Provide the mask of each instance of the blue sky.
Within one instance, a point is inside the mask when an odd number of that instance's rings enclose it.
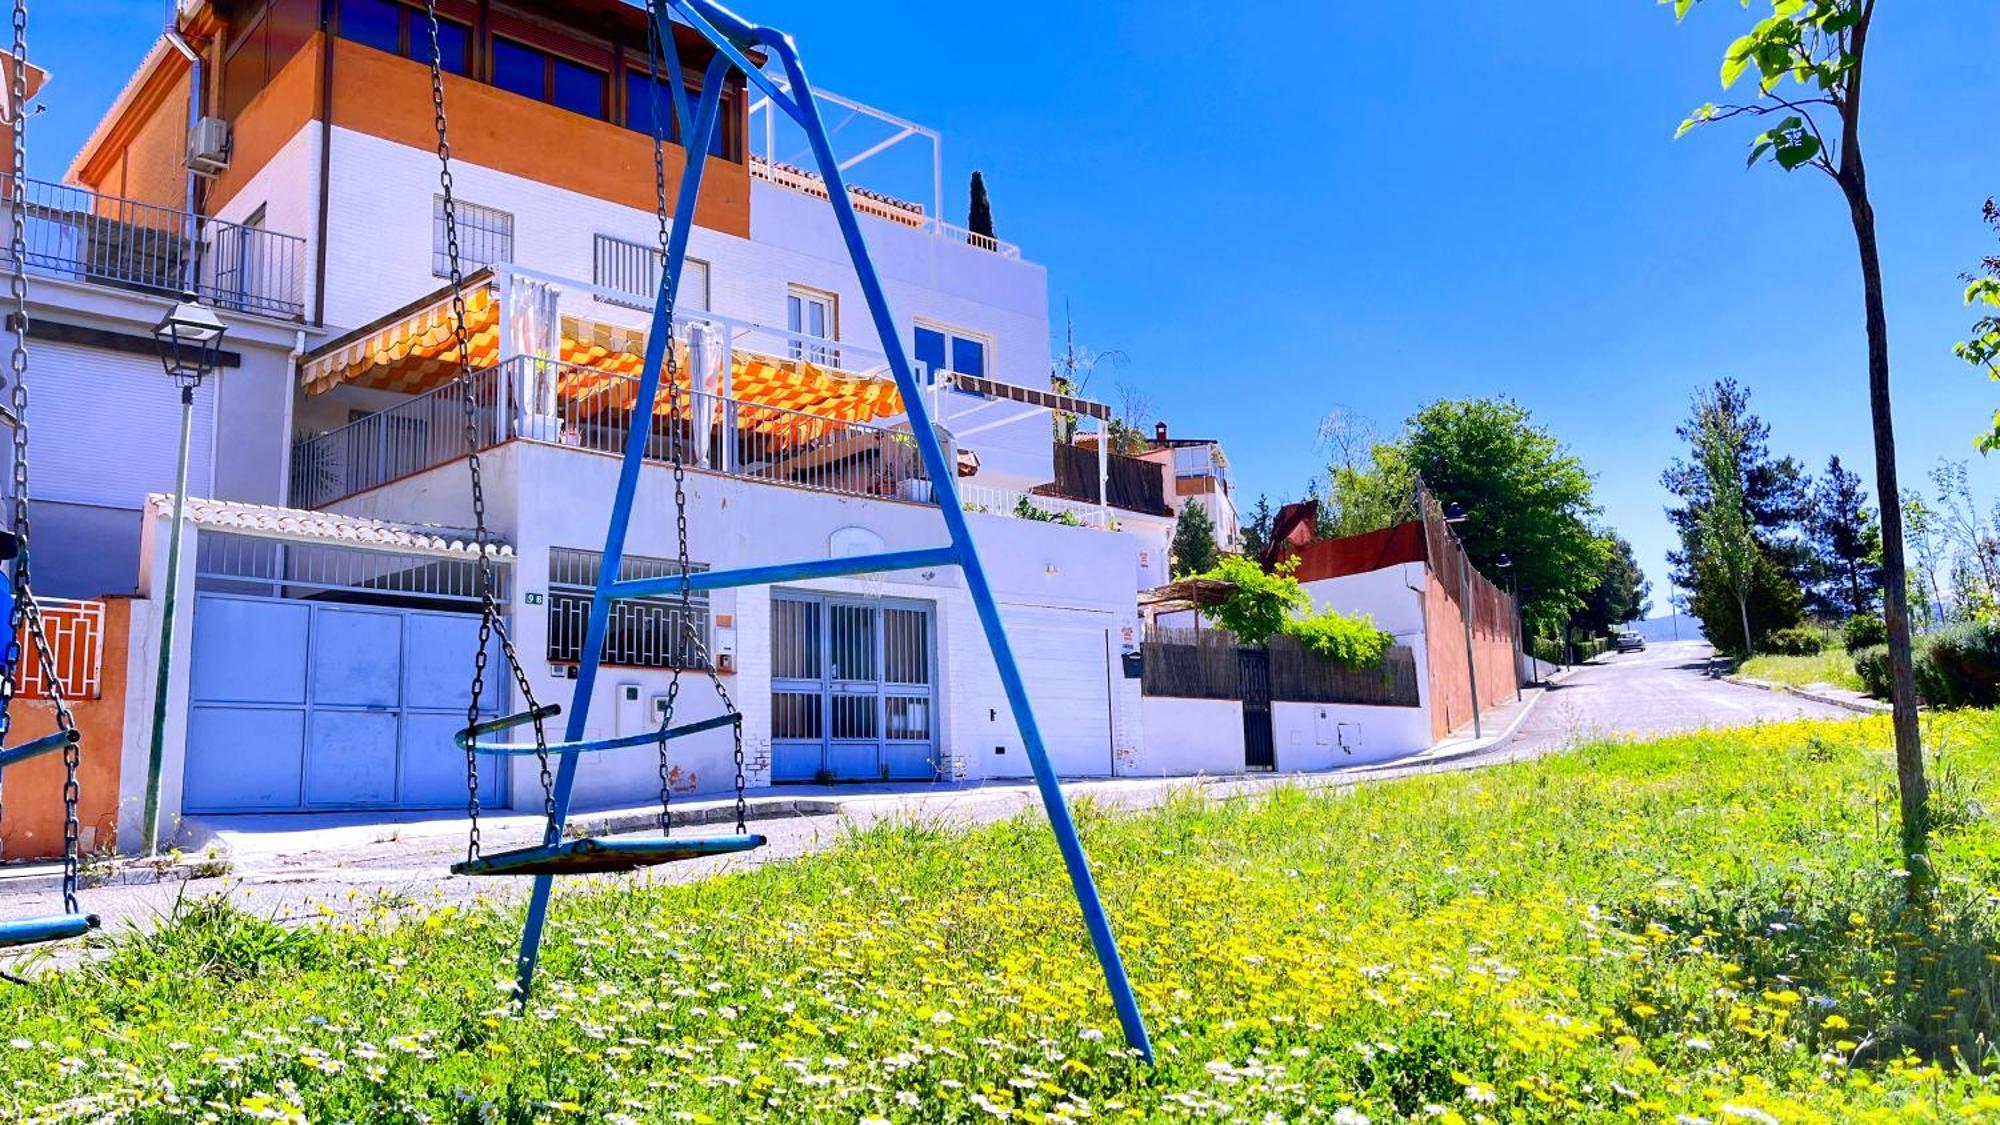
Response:
[[[1057,5],[739,0],[745,15],[792,31],[816,82],[944,133],[949,218],[963,220],[963,182],[975,166],[989,178],[999,233],[1049,268],[1052,309],[1072,304],[1081,341],[1132,357],[1091,389],[1109,398],[1114,379],[1140,386],[1179,433],[1223,439],[1247,496],[1297,497],[1323,459],[1314,444],[1319,418],[1339,406],[1390,429],[1429,399],[1506,393],[1520,400],[1590,465],[1609,521],[1632,539],[1663,600],[1668,530],[1658,480],[1693,388],[1725,374],[1748,383],[1780,449],[1817,468],[1836,453],[1873,484],[1857,265],[1844,207],[1824,177],[1743,168],[1747,131],[1729,125],[1673,143],[1672,131],[1691,106],[1716,97],[1720,51],[1752,18],[1728,0],[1710,0],[1681,27],[1651,0],[1191,4],[1177,0]],[[1948,351],[1969,322],[1958,275],[1996,245],[1977,220],[1980,201],[2000,192],[2000,150],[1993,146],[2000,6],[1985,0],[1884,4],[1876,27],[1864,140],[1881,228],[1905,485],[1943,456],[1974,459],[1974,482],[1989,499],[2000,492],[2000,460],[1979,461],[1969,442],[2000,395]],[[153,39],[160,0],[39,7],[35,52],[54,72],[30,167],[54,178]]]

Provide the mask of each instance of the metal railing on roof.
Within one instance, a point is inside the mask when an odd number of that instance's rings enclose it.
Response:
[[[203,300],[218,308],[281,319],[304,319],[304,239],[248,225],[203,219],[197,229],[184,211],[29,178],[24,205],[27,269],[37,274],[161,296],[178,296],[187,289],[190,262],[198,256],[199,274],[194,287]],[[10,250],[0,242],[0,263],[10,260]]]
[[[926,214],[920,206],[895,202],[888,198],[850,186],[849,195],[857,213],[891,222],[947,240],[961,242],[1009,259],[1020,259],[1023,253],[1018,245],[987,235],[975,233],[966,228]],[[748,165],[752,178],[822,200],[829,199],[830,195],[823,180],[807,171],[753,157]]]

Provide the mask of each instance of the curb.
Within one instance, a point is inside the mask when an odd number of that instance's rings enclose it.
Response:
[[[834,797],[760,799],[747,802],[746,821],[752,823],[773,820],[835,815],[843,811],[844,801]],[[655,829],[659,823],[657,811],[628,811],[614,813],[580,814],[569,818],[568,829],[572,835],[608,835]],[[693,808],[670,808],[673,827],[694,827],[735,822],[735,805],[725,802]]]
[[[203,870],[204,863],[158,863],[133,862],[95,870],[86,864],[79,877],[79,887],[83,890],[113,887],[149,886],[168,882],[188,882],[225,872]],[[59,891],[64,883],[60,866],[52,866],[49,871],[0,877],[0,897],[15,895],[42,894]]]
[[[1732,674],[1722,677],[1723,681],[1748,688],[1789,695],[1809,701],[1866,715],[1890,714],[1893,709],[1890,705],[1867,700],[1858,700],[1827,695],[1787,685]]]

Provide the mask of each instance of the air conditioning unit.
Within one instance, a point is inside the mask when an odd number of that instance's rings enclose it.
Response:
[[[227,121],[213,117],[201,117],[190,134],[186,162],[189,169],[199,175],[215,176],[229,168],[231,152],[231,130]]]

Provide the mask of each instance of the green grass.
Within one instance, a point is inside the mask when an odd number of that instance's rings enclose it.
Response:
[[[1852,658],[1837,646],[1814,656],[1757,656],[1745,661],[1740,670],[1742,675],[1800,688],[1807,688],[1817,684],[1826,684],[1854,691],[1864,691],[1864,685],[1854,667]]]
[[[288,931],[204,901],[149,936],[118,938],[89,966],[0,994],[0,1120],[629,1121],[1273,1119],[1499,1121],[1705,1118],[1715,1122],[1994,1119],[2000,1088],[1985,1078],[2000,1017],[2000,830],[1987,815],[2000,771],[2000,719],[1949,714],[1929,719],[1942,821],[1936,895],[1911,909],[1893,842],[1895,803],[1885,721],[1787,725],[1588,750],[1504,769],[1219,804],[1187,799],[1148,815],[1080,817],[1161,1054],[1151,1069],[1124,1053],[1046,828],[1029,818],[962,836],[911,824],[868,831],[830,853],[692,886],[577,888],[559,900],[540,990],[526,1018],[512,1018],[504,991],[519,912],[385,906],[360,924]]]

